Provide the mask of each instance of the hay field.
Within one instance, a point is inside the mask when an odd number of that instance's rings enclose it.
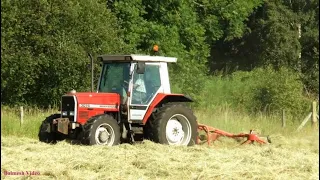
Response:
[[[262,134],[271,135],[272,144],[262,146],[256,145],[239,146],[239,142],[226,138],[221,138],[209,147],[205,144],[191,147],[176,147],[157,144],[147,141],[141,144],[123,144],[113,147],[89,146],[72,145],[66,142],[60,142],[54,146],[38,142],[36,138],[39,125],[46,116],[55,112],[55,110],[46,112],[38,111],[25,112],[25,123],[20,128],[19,121],[19,115],[17,111],[5,109],[2,113],[1,126],[1,179],[97,179],[134,180],[139,179],[143,180],[156,179],[177,179],[181,180],[198,179],[204,180],[209,179],[299,179],[308,180],[319,179],[319,129],[312,130],[308,124],[299,134],[295,130],[300,123],[298,119],[288,119],[287,128],[281,128],[281,119],[277,116],[272,117],[258,116],[254,117],[235,112],[229,109],[220,109],[213,111],[196,111],[199,122],[211,125],[230,132],[246,132],[250,129],[258,129]],[[25,175],[4,175],[7,173],[20,173]],[[38,175],[28,176],[26,172],[30,173]]]
[[[238,143],[232,140],[222,138],[221,141],[217,141],[211,146],[203,145],[199,145],[192,147],[175,147],[157,144],[147,141],[141,144],[129,145],[131,144],[123,144],[114,147],[86,146],[72,145],[66,142],[60,142],[55,145],[50,145],[38,142],[37,140],[29,138],[20,138],[13,136],[8,136],[2,137],[1,146],[1,163],[2,179],[26,179],[30,178],[35,179],[130,179],[134,180],[141,179],[225,179],[319,179],[319,142],[318,144],[319,136],[318,135],[305,136],[303,140],[298,137],[287,138],[280,135],[272,135],[273,143],[265,146],[254,145],[238,146]],[[24,175],[8,175],[4,176],[4,171],[11,172],[19,172],[24,171]],[[28,176],[25,171],[33,171],[36,175]]]

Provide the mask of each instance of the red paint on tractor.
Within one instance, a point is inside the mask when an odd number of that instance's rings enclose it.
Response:
[[[71,94],[76,96],[77,100],[77,107],[78,111],[77,118],[77,122],[81,124],[85,124],[90,117],[101,114],[104,114],[104,112],[118,112],[119,110],[120,99],[120,95],[116,93],[97,93],[85,92],[83,93],[77,93]]]
[[[143,125],[144,123],[144,126],[152,113],[154,109],[165,97],[170,96],[175,96],[186,97],[182,94],[170,94],[158,93],[154,99],[153,101],[148,108],[146,113],[142,121]]]

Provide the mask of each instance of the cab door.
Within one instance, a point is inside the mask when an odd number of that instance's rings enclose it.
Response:
[[[137,122],[137,123],[143,119],[146,112],[149,106],[155,97],[159,92],[163,92],[163,90],[160,75],[160,63],[146,63],[145,66],[145,70],[144,74],[140,74],[136,73],[135,68],[134,68],[131,80],[132,80],[131,88],[130,88],[132,93],[131,94],[128,100],[129,100],[129,115],[128,117],[130,122]],[[137,64],[133,65],[137,67]]]

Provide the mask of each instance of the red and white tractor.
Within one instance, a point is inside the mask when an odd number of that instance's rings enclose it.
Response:
[[[91,92],[84,92],[78,93],[74,91],[62,96],[61,109],[61,113],[52,115],[46,118],[41,124],[38,136],[40,141],[48,143],[55,143],[58,141],[66,139],[79,141],[83,144],[92,145],[105,145],[110,146],[117,145],[123,142],[130,142],[141,141],[147,139],[163,144],[188,146],[200,143],[200,137],[197,132],[204,131],[207,137],[206,140],[208,144],[221,136],[233,138],[247,138],[242,144],[255,143],[266,144],[267,142],[259,138],[252,130],[247,134],[242,133],[238,134],[234,134],[212,127],[202,124],[198,124],[197,120],[191,109],[186,106],[186,102],[192,102],[192,99],[182,94],[171,94],[167,63],[173,63],[177,62],[177,58],[171,57],[140,55],[102,55],[98,57],[102,64],[102,69],[98,84],[97,91],[93,93],[93,60],[90,54],[92,69],[92,83]],[[158,49],[156,45],[153,50],[157,53]],[[267,139],[270,144],[270,139]]]
[[[83,144],[92,145],[104,145],[111,146],[126,142],[140,141],[146,138],[155,142],[163,144],[176,145],[193,145],[197,143],[198,125],[196,118],[191,109],[184,104],[187,102],[192,102],[192,99],[182,94],[172,94],[170,88],[168,69],[167,63],[176,63],[178,58],[158,56],[138,55],[102,55],[98,57],[102,64],[102,69],[98,85],[96,92],[77,92],[73,91],[62,96],[61,109],[61,113],[51,115],[42,122],[39,133],[39,140],[43,142],[52,143],[65,139],[76,140],[80,140]]]

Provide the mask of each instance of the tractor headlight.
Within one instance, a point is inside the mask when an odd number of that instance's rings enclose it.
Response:
[[[69,113],[70,116],[74,116],[74,111],[70,111],[70,115]]]
[[[67,111],[62,111],[62,116],[67,116]]]

